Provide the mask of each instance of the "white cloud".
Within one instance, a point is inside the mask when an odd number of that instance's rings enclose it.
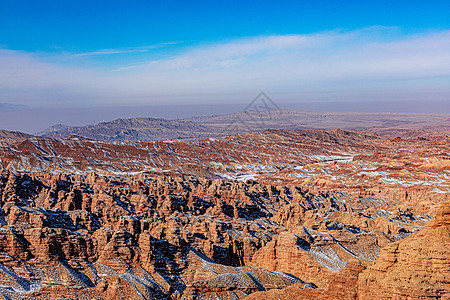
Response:
[[[333,31],[307,35],[284,35],[262,36],[233,40],[207,45],[192,46],[172,57],[155,59],[150,59],[139,64],[105,65],[99,68],[100,62],[92,60],[90,65],[86,66],[86,57],[93,59],[98,55],[127,54],[149,50],[132,48],[103,50],[78,54],[84,63],[75,68],[76,59],[69,65],[59,58],[0,49],[0,100],[4,102],[38,102],[48,104],[62,101],[66,104],[76,101],[83,105],[114,103],[118,104],[162,102],[191,101],[213,103],[231,95],[249,97],[264,89],[274,97],[288,97],[284,100],[327,100],[384,97],[400,98],[411,97],[450,97],[450,31],[445,31],[404,36],[398,33],[398,29],[377,27],[349,32]]]
[[[99,56],[110,55],[121,54],[140,53],[144,53],[148,52],[152,50],[166,47],[174,45],[179,44],[179,42],[169,42],[165,43],[162,43],[151,45],[139,47],[130,47],[114,49],[104,49],[88,52],[70,54],[76,57],[77,56]]]

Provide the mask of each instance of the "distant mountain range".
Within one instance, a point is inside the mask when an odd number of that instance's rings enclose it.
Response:
[[[99,140],[120,141],[129,140],[138,141],[146,141],[172,139],[197,139],[203,136],[207,131],[205,127],[189,121],[179,120],[171,120],[151,118],[131,118],[129,119],[119,119],[107,122],[84,126],[68,126],[60,124],[51,127],[36,134],[42,136],[56,138],[63,138],[72,135],[76,135]]]
[[[69,126],[60,124],[52,126],[36,135],[55,138],[63,138],[71,135],[75,135],[93,139],[113,141],[151,141],[171,139],[176,139],[190,141],[199,140],[209,137],[220,137],[251,132],[260,132],[267,129],[331,129],[335,128],[348,129],[358,129],[391,137],[406,135],[426,135],[423,130],[442,131],[450,130],[450,114],[434,114],[388,113],[362,113],[322,112],[295,110],[277,110],[275,111],[248,111],[225,115],[218,115],[171,120],[156,118],[139,118],[121,119],[84,126]]]

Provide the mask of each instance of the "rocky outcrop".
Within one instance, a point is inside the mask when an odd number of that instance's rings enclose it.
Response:
[[[275,289],[268,291],[254,293],[244,298],[246,300],[274,300],[283,299],[287,300],[310,299],[333,300],[335,299],[348,300],[357,300],[357,284],[358,276],[365,268],[357,261],[352,261],[337,273],[331,275],[327,286],[323,288],[311,289],[300,289],[297,283],[282,289]]]
[[[384,298],[405,299],[445,299],[450,298],[450,203],[446,203],[440,209],[435,218],[426,225],[422,230],[400,241],[388,245],[381,250],[379,259],[358,277],[358,291],[359,299],[380,299]]]

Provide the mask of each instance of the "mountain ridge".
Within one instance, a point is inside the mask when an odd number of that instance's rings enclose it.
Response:
[[[216,138],[249,132],[260,132],[267,129],[309,129],[313,130],[341,128],[347,130],[360,130],[392,138],[399,136],[422,136],[439,131],[445,132],[450,130],[450,114],[384,113],[349,113],[321,112],[298,110],[260,111],[251,110],[225,115],[202,116],[180,119],[169,119],[145,117],[129,118],[121,118],[110,121],[82,126],[71,126],[60,124],[55,125],[35,134],[43,137],[64,138],[70,134],[108,141],[159,141],[169,139],[177,139],[191,141],[196,141],[206,138]]]
[[[126,119],[122,118],[116,119],[108,122],[104,122],[82,126],[71,126],[59,124],[52,126],[36,134],[40,136],[55,138],[64,138],[72,134],[89,138],[101,140],[118,141],[130,140],[149,141],[154,140],[148,137],[158,136],[161,139],[174,139],[180,137],[187,139],[198,137],[200,132],[206,131],[201,126],[191,122],[174,120],[168,120],[161,118],[151,118],[139,117],[137,118],[130,118]]]

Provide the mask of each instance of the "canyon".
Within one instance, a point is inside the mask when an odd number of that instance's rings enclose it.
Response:
[[[0,295],[5,299],[355,299],[447,299],[450,291],[449,219],[450,171],[449,133],[443,120],[440,126],[401,128],[307,130],[303,129],[270,129],[205,138],[201,135],[180,139],[141,141],[137,132],[134,139],[89,137],[70,131],[60,137],[38,136],[2,131],[0,136]],[[185,123],[197,129],[207,125]]]

